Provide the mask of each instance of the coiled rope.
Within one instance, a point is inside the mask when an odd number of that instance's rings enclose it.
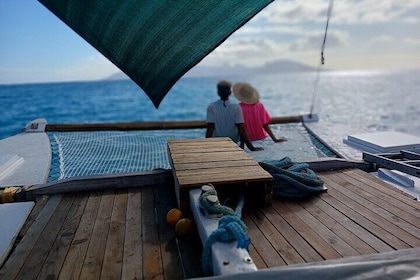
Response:
[[[316,173],[310,169],[308,163],[294,163],[288,156],[280,160],[267,160],[259,162],[260,166],[270,173],[273,177],[272,187],[273,189],[273,196],[289,199],[303,199],[326,191],[323,180],[317,177]]]
[[[218,228],[210,234],[205,243],[203,248],[202,261],[202,268],[205,275],[212,275],[212,268],[211,247],[216,241],[225,242],[229,242],[237,240],[237,248],[242,248],[248,250],[251,241],[247,234],[247,229],[245,223],[241,220],[242,210],[244,203],[244,195],[241,194],[235,211],[229,207],[222,205],[219,203],[211,203],[207,198],[212,195],[217,196],[217,191],[213,188],[202,192],[199,198],[200,205],[210,213],[223,214],[223,217],[219,218]]]

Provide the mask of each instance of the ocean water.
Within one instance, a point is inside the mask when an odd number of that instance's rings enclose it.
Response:
[[[263,103],[272,116],[285,116],[309,113],[313,103],[313,112],[318,114],[321,121],[333,124],[342,124],[365,131],[379,131],[394,130],[420,136],[420,75],[420,71],[402,72],[332,72],[322,71],[317,84],[317,73],[310,72],[246,77],[223,77],[235,82],[243,81],[250,82],[258,89]],[[26,124],[35,118],[45,118],[48,123],[102,123],[144,121],[205,120],[207,104],[217,99],[216,88],[217,78],[183,78],[174,85],[157,110],[139,87],[130,80],[10,85],[0,85],[0,127],[0,139],[19,133]]]

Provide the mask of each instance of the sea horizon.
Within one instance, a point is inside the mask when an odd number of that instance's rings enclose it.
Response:
[[[0,107],[4,115],[0,123],[2,127],[0,139],[19,133],[28,122],[38,118],[45,118],[48,123],[90,123],[195,120],[204,120],[207,104],[218,99],[215,86],[220,77],[183,77],[173,86],[157,110],[153,105],[141,88],[129,79],[116,80],[72,81],[0,85],[0,97],[3,102]],[[269,75],[235,76],[225,77],[233,82],[246,81],[254,85],[260,93],[262,102],[272,117],[309,114],[315,91],[316,97],[313,111],[324,121],[359,127],[363,130],[396,130],[420,136],[420,102],[418,96],[420,89],[417,70],[403,71],[321,71],[318,84],[316,84],[316,72],[305,72],[285,73]],[[232,97],[233,103],[238,101]]]

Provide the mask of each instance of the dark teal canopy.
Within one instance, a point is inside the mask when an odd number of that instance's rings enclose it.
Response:
[[[182,76],[225,40],[232,33],[244,24],[273,0],[122,0],[38,0],[88,42],[124,72],[143,89],[157,108],[167,93],[176,82]]]

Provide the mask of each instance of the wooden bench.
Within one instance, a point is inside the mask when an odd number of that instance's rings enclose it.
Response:
[[[250,156],[229,138],[202,138],[200,139],[185,139],[167,140],[168,152],[173,173],[178,204],[181,210],[187,210],[189,203],[188,190],[191,188],[200,187],[205,184],[213,184],[221,195],[225,194],[230,194],[239,190],[245,191],[246,201],[261,204],[271,204],[272,194],[271,186],[272,176],[267,172]]]

